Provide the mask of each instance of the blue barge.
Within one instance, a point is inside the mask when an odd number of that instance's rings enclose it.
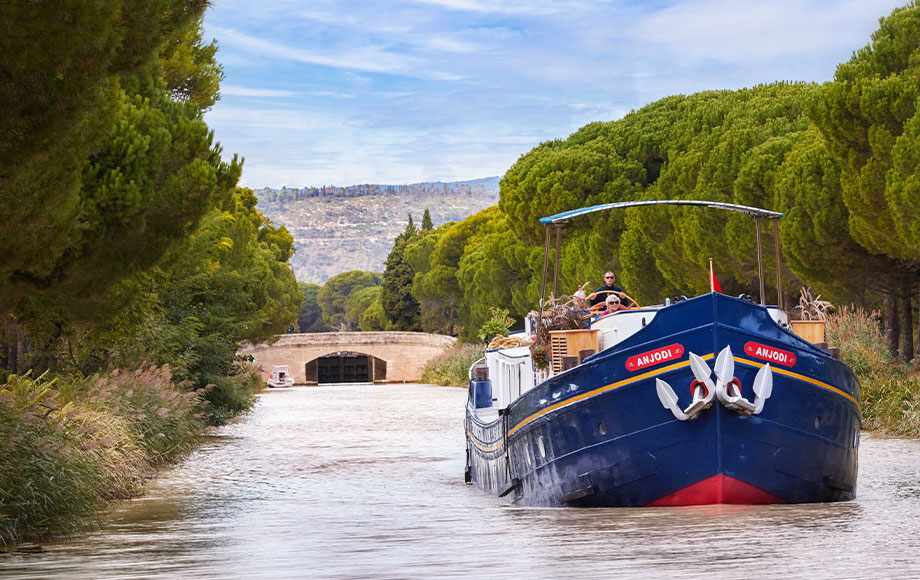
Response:
[[[780,309],[713,292],[689,300],[617,312],[594,320],[589,329],[551,331],[552,367],[542,372],[534,367],[530,343],[536,331],[531,325],[508,344],[492,349],[472,369],[466,413],[467,480],[489,492],[524,505],[559,506],[657,506],[826,502],[855,498],[861,421],[859,384],[852,370],[824,349],[790,332],[787,315]],[[770,212],[732,205],[734,211]],[[561,368],[559,362],[567,355],[572,368]]]

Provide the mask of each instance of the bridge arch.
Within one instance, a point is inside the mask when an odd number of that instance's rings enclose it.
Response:
[[[238,352],[241,356],[251,355],[255,360],[253,364],[266,379],[274,365],[287,365],[297,384],[318,384],[320,359],[338,353],[350,353],[367,356],[368,367],[373,365],[373,370],[367,370],[375,382],[416,382],[420,379],[422,370],[427,362],[452,346],[457,341],[454,337],[416,332],[329,332],[279,335],[273,344],[247,345]],[[317,374],[315,378],[311,376],[311,362],[315,364]]]
[[[317,357],[305,363],[305,383],[310,384],[388,382],[386,361],[369,353],[348,351],[334,351]]]

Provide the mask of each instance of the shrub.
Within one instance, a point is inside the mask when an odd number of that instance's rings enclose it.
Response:
[[[455,345],[456,346],[428,362],[422,373],[421,381],[425,383],[449,386],[467,386],[468,376],[469,367],[476,361],[484,356],[484,345],[478,344]]]
[[[256,371],[247,367],[247,369],[236,375],[227,377],[214,377],[205,389],[204,395],[206,399],[203,408],[207,422],[212,425],[223,425],[235,416],[251,409],[255,402],[254,394],[261,390],[264,385],[263,381]]]
[[[510,327],[515,323],[514,319],[510,317],[507,309],[491,307],[491,318],[484,323],[477,336],[484,343],[496,336],[508,336]]]

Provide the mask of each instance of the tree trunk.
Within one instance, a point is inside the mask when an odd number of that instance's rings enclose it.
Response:
[[[920,347],[920,324],[918,324],[916,339],[915,344],[919,345]],[[920,283],[918,283],[918,304],[920,304]]]
[[[905,362],[910,362],[914,357],[913,326],[911,284],[909,281],[905,281],[902,287],[902,292],[900,298],[900,350],[899,348],[900,359]]]
[[[884,296],[884,323],[886,339],[889,351],[893,357],[897,357],[899,353],[899,337],[900,333],[898,311],[898,296],[894,293],[886,293]]]

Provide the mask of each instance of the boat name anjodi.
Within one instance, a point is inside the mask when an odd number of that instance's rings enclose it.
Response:
[[[631,371],[636,371],[648,367],[680,358],[684,352],[684,347],[680,344],[672,344],[672,345],[630,357],[626,360],[626,368]]]

